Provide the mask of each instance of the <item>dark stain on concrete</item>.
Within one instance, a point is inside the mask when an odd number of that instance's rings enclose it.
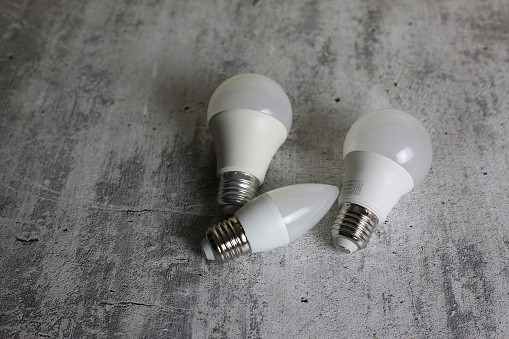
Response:
[[[118,206],[136,206],[140,196],[139,191],[145,171],[145,163],[142,155],[139,151],[135,151],[128,159],[121,161],[118,165],[114,165],[116,154],[112,152],[109,158],[109,162],[106,167],[109,170],[106,170],[96,184],[96,200],[98,203]]]
[[[216,203],[215,198],[217,190],[218,181],[216,178],[216,158],[212,140],[208,131],[204,128],[204,120],[200,120],[200,126],[195,127],[194,131],[183,130],[181,135],[174,135],[171,150],[167,147],[162,149],[160,156],[160,163],[156,170],[152,172],[152,178],[161,190],[164,198],[170,206],[181,206],[191,202],[181,200],[178,198],[185,195],[180,192],[189,191],[201,192],[193,200],[193,204],[197,203],[205,208],[203,210],[214,211]],[[191,141],[188,139],[188,135],[192,133]],[[204,119],[206,117],[205,112],[203,112]]]
[[[445,295],[448,312],[447,317],[447,325],[451,333],[454,338],[463,338],[471,336],[471,326],[466,325],[475,323],[478,331],[477,335],[492,333],[491,334],[496,336],[496,320],[490,317],[493,311],[494,303],[493,296],[494,288],[489,281],[484,275],[484,270],[486,266],[482,252],[477,249],[474,245],[459,245],[457,248],[457,260],[454,260],[450,254],[444,253],[441,258],[442,270],[445,278],[443,288]],[[454,286],[458,285],[469,290],[472,294],[480,295],[484,302],[476,305],[477,312],[469,308],[464,307],[460,299],[454,294],[461,291],[454,290]]]
[[[2,322],[2,330],[0,330],[1,335],[7,337],[11,337],[16,333],[9,330],[15,329],[19,319],[37,319],[43,316],[43,299],[47,286],[42,286],[38,283],[41,273],[40,264],[45,248],[41,242],[22,243],[13,238],[10,241],[17,243],[12,248],[7,257],[3,253],[0,263],[2,263],[2,302],[0,308],[0,315]],[[40,328],[41,324],[34,322],[25,322],[25,329],[34,331],[34,333]],[[24,230],[32,229],[34,228],[24,226]],[[21,274],[24,279],[16,279]],[[5,264],[5,260],[8,260],[8,265]],[[10,240],[4,239],[5,243]]]
[[[368,2],[365,15],[358,19],[362,31],[360,35],[361,38],[355,41],[355,53],[357,70],[365,70],[370,77],[377,71],[378,67],[375,60],[375,53],[380,42],[380,35],[382,32],[381,22],[383,17],[382,7],[379,5],[373,6]]]
[[[317,59],[318,63],[322,66],[327,66],[329,65],[331,73],[333,71],[333,67],[337,59],[336,57],[336,53],[333,49],[332,44],[332,38],[328,37],[323,44],[318,55]],[[336,101],[339,102],[339,100]]]
[[[187,260],[180,263],[172,263],[164,274],[165,279],[161,282],[161,304],[170,306],[173,309],[168,311],[164,320],[165,326],[168,330],[168,336],[174,338],[184,338],[188,337],[191,330],[189,312],[192,307],[196,302],[196,288],[199,284],[200,276],[195,271],[192,265]],[[148,324],[147,329],[153,328],[153,324]],[[179,326],[175,326],[171,324],[179,324]]]
[[[309,0],[301,7],[300,12],[300,20],[297,25],[296,31],[304,35],[305,41],[309,46],[314,47],[315,45],[315,39],[311,36],[314,36],[317,31],[319,31],[320,15],[319,9],[320,1],[314,0]]]
[[[476,16],[468,16],[464,18],[458,16],[458,20],[461,25],[467,25],[472,33],[472,38],[476,40],[476,42],[489,45],[489,43],[502,42],[506,42],[509,37],[509,12],[506,5],[505,11],[503,8],[495,8],[496,4],[489,2],[479,2],[476,7],[477,7]]]

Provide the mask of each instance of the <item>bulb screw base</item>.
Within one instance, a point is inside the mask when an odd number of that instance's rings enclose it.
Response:
[[[251,248],[243,228],[235,216],[234,216],[209,228],[206,233],[205,238],[201,245],[204,253],[209,260],[215,260],[219,262],[225,262],[241,256],[251,254]]]
[[[258,188],[260,184],[258,179],[249,173],[238,171],[231,171],[220,174],[219,179],[220,180],[217,198],[218,204],[225,216],[232,216],[238,209],[257,196]]]
[[[375,228],[379,221],[376,215],[368,209],[362,206],[352,203],[342,203],[340,206],[340,212],[331,229],[334,242],[339,251],[349,254],[365,248],[366,247]]]

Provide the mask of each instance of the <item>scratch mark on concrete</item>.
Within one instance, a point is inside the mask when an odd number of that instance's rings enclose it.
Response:
[[[108,305],[114,307],[121,307],[138,306],[151,307],[155,307],[163,309],[173,310],[180,311],[187,313],[191,311],[188,309],[175,307],[167,305],[162,305],[146,303],[142,302],[132,301],[123,301],[113,302],[107,301],[103,301],[99,303],[102,305]]]

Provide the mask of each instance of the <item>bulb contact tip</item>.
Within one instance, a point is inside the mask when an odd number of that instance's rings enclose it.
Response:
[[[223,215],[230,216],[234,214],[238,209],[257,196],[260,184],[258,179],[249,173],[238,171],[231,171],[220,174],[219,179],[220,180],[217,198],[218,204],[222,211]]]
[[[201,242],[202,251],[208,260],[215,260],[215,257],[212,249],[209,242],[205,239]]]
[[[353,253],[366,247],[375,228],[379,221],[375,214],[368,209],[359,205],[352,203],[342,203],[340,206],[340,212],[331,229],[332,235],[336,248],[340,251],[347,254]]]

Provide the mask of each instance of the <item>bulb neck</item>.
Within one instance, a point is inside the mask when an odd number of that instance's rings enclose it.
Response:
[[[340,212],[331,229],[334,242],[338,250],[347,254],[352,253],[365,248],[366,247],[375,228],[379,221],[376,215],[370,210],[362,206],[352,203],[342,203],[340,206]]]
[[[205,237],[206,244],[202,244],[205,254],[210,250],[215,260],[219,262],[225,262],[241,256],[247,255],[251,253],[251,247],[242,226],[235,216],[234,216],[215,225],[207,230]]]
[[[248,173],[239,171],[228,171],[220,174],[219,179],[220,181],[218,190],[217,201],[220,208],[225,216],[231,216],[241,207],[256,197],[257,195],[260,184],[258,179],[254,176]]]

